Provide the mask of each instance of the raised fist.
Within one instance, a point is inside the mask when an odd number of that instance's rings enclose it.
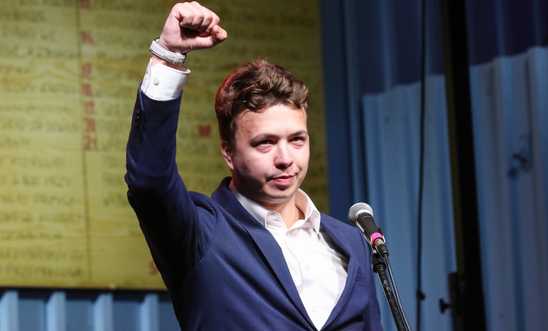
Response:
[[[192,2],[178,3],[172,9],[166,21],[161,35],[158,41],[159,44],[170,51],[180,53],[186,53],[197,50],[210,48],[227,39],[227,32],[218,25],[220,20],[218,16],[213,12],[205,7],[201,6],[197,1]]]

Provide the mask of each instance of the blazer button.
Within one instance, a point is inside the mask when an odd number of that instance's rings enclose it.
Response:
[[[136,112],[134,123],[136,127],[139,127],[140,123],[141,113],[142,111],[139,107]]]

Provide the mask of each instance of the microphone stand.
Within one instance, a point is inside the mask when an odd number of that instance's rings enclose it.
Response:
[[[400,300],[397,288],[388,257],[388,250],[385,244],[385,240],[381,229],[375,223],[373,219],[373,210],[367,203],[356,203],[350,208],[348,216],[349,223],[357,227],[362,231],[365,238],[372,248],[371,262],[373,271],[378,274],[379,279],[393,316],[398,331],[412,331]],[[387,268],[391,281],[388,278],[385,271]]]
[[[405,331],[407,330],[405,326],[401,315],[398,306],[388,278],[385,271],[386,269],[386,265],[383,258],[374,250],[371,256],[371,262],[373,270],[378,276],[386,298],[388,302],[390,308],[398,331]]]

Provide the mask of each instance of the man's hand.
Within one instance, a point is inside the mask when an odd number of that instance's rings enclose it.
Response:
[[[170,51],[180,53],[188,53],[192,51],[211,48],[227,38],[227,32],[218,25],[220,20],[218,16],[213,12],[205,7],[201,6],[197,1],[192,2],[178,3],[172,9],[166,21],[161,35],[158,41],[159,44]],[[153,55],[153,62],[160,63],[169,64],[157,57]]]

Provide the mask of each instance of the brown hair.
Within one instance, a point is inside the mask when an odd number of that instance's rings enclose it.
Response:
[[[215,108],[221,140],[226,142],[229,148],[235,148],[234,138],[236,130],[236,121],[238,114],[245,110],[257,112],[265,108],[279,104],[293,106],[297,109],[303,109],[308,117],[309,92],[306,85],[280,66],[268,63],[265,57],[261,57],[255,61],[247,62],[237,68],[225,79],[216,96]]]

